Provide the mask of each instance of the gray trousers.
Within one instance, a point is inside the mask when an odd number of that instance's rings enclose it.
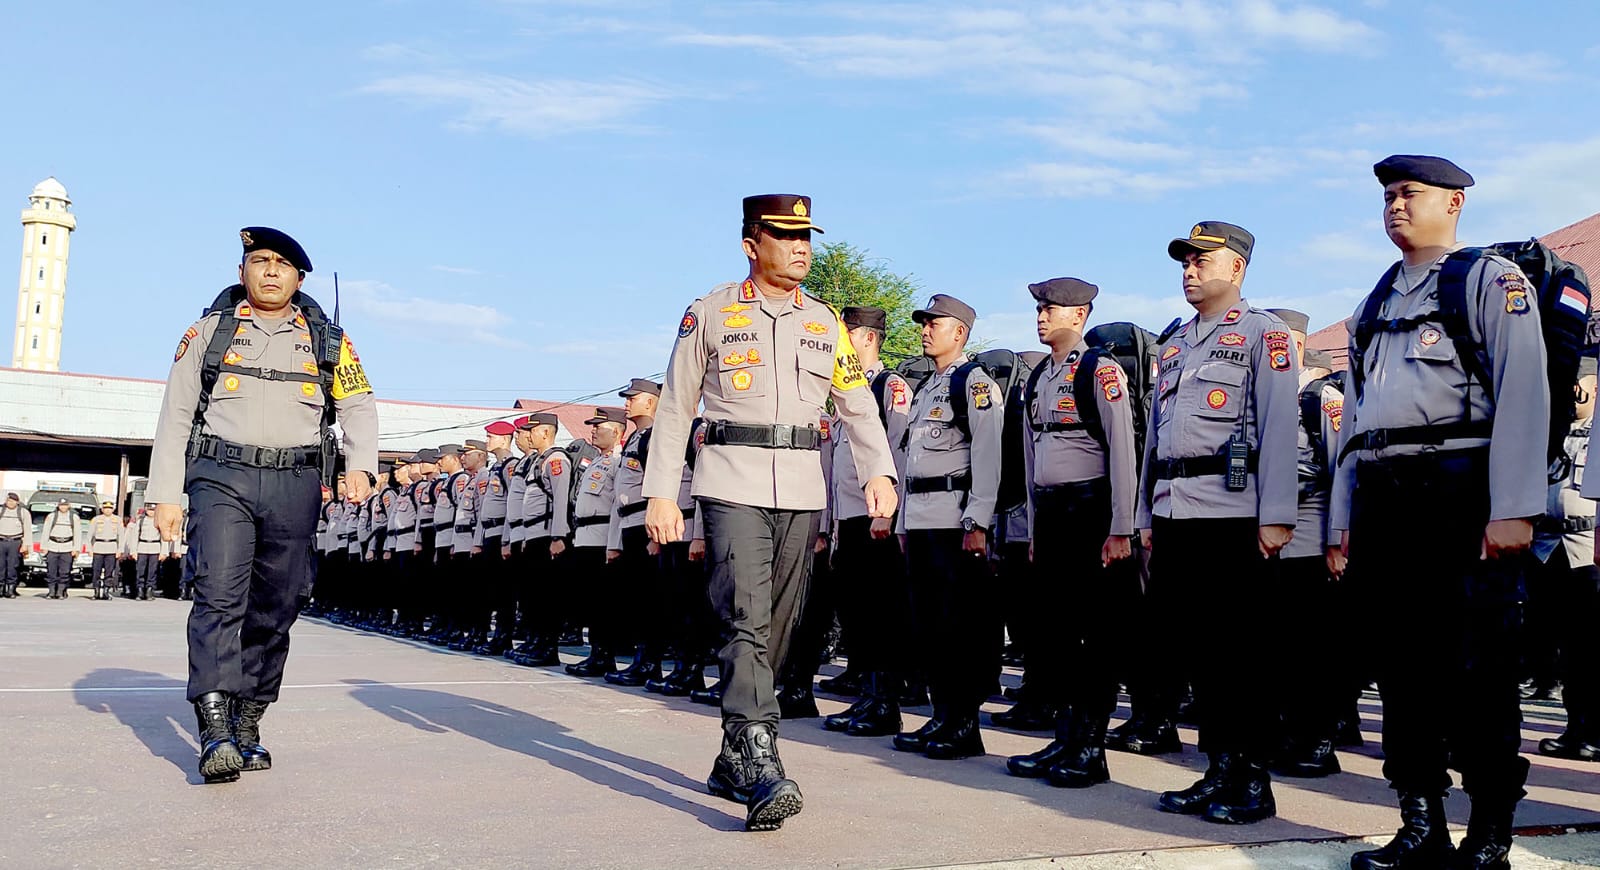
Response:
[[[700,503],[706,535],[710,601],[720,630],[718,655],[723,689],[722,712],[724,733],[731,741],[750,723],[778,724],[781,714],[774,692],[774,673],[782,667],[792,635],[801,614],[810,579],[813,547],[820,523],[820,512],[769,509],[704,500]]]

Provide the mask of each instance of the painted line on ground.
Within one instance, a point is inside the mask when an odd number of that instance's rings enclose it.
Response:
[[[285,690],[333,688],[410,687],[492,685],[531,686],[558,685],[588,685],[567,680],[530,681],[495,680],[479,680],[475,681],[407,681],[393,682],[371,681],[286,685],[281,688]],[[38,694],[61,693],[122,693],[186,691],[186,685],[161,686],[113,686],[0,688],[0,694]]]

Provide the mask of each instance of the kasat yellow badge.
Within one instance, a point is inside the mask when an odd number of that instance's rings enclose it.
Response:
[[[331,391],[334,399],[340,400],[362,393],[371,393],[372,389],[357,355],[349,338],[345,336],[340,347],[339,361],[334,370],[334,380]]]

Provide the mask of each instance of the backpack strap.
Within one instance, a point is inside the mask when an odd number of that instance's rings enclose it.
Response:
[[[1097,402],[1095,398],[1097,389],[1095,372],[1104,358],[1110,354],[1103,349],[1090,347],[1079,361],[1074,376],[1074,394],[1082,428],[1089,432],[1104,452],[1109,450]]]
[[[685,461],[691,472],[695,471],[698,455],[695,446],[696,439],[705,424],[704,418],[696,417],[692,424],[685,448]]]
[[[1042,361],[1041,364],[1034,367],[1026,381],[1023,393],[1023,406],[1029,426],[1035,433],[1046,431],[1048,424],[1035,422],[1033,418],[1033,408],[1038,396],[1038,384],[1042,377],[1046,366]]]
[[[1402,262],[1396,262],[1384,274],[1364,301],[1356,322],[1349,362],[1349,370],[1353,379],[1353,385],[1358,404],[1363,394],[1366,355],[1372,341],[1381,326],[1379,316],[1382,306],[1401,270]]]
[[[1300,423],[1309,440],[1319,471],[1319,477],[1325,475],[1329,470],[1329,459],[1326,443],[1322,437],[1322,428],[1321,421],[1324,389],[1334,380],[1331,376],[1324,376],[1311,381],[1299,394]]]
[[[1459,359],[1471,379],[1476,380],[1491,402],[1495,399],[1486,345],[1474,338],[1470,327],[1466,288],[1468,273],[1486,252],[1481,248],[1462,248],[1448,254],[1441,266],[1438,281],[1439,317],[1445,332],[1455,345]],[[1470,398],[1467,409],[1470,414]]]
[[[971,441],[967,388],[972,371],[981,368],[982,364],[975,360],[971,360],[958,365],[951,375],[950,386],[950,399],[952,410],[952,423],[962,434],[966,440]]]
[[[887,427],[887,407],[885,401],[888,389],[889,380],[892,375],[897,373],[886,367],[876,375],[870,383],[877,405],[880,421]]]

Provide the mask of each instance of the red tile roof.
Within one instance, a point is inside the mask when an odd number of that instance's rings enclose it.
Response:
[[[1539,238],[1559,256],[1582,267],[1589,277],[1592,289],[1600,277],[1600,213],[1562,228]],[[1338,322],[1316,332],[1307,337],[1307,347],[1325,350],[1332,355],[1337,371],[1347,368],[1348,333],[1343,322]]]
[[[523,398],[516,401],[514,407],[519,410],[534,412],[546,411],[555,413],[561,421],[562,426],[576,438],[588,440],[592,428],[583,422],[593,416],[597,407],[616,407],[620,410],[620,406],[607,406],[588,403],[573,403],[549,401]]]

